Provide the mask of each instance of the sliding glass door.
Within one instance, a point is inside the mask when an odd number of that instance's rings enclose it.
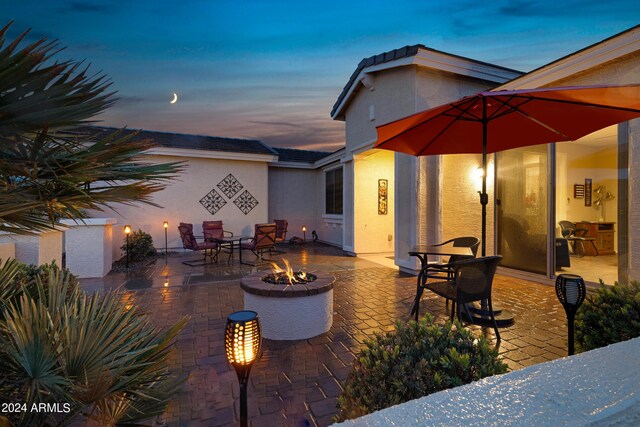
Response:
[[[497,253],[504,256],[500,266],[536,273],[547,274],[548,197],[548,162],[547,145],[540,145],[499,152],[496,156],[496,177]]]

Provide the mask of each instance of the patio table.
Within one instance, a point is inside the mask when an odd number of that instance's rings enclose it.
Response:
[[[239,252],[239,259],[242,264],[242,254],[241,241],[243,240],[250,239],[254,236],[246,235],[236,235],[232,236],[228,236],[215,238],[213,240],[219,243],[221,246],[226,245],[229,247],[228,263],[230,263],[233,256],[234,249],[237,241],[237,245]]]
[[[415,256],[421,261],[420,273],[418,274],[417,281],[416,295],[412,309],[411,314],[415,314],[416,321],[418,317],[419,303],[423,290],[422,283],[424,276],[426,267],[428,266],[428,255],[439,256],[449,256],[472,257],[474,256],[470,247],[458,247],[450,245],[418,245],[413,247],[409,253],[410,256]]]

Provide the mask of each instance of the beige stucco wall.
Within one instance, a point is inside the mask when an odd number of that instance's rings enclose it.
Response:
[[[482,165],[482,156],[471,154],[443,155],[442,214],[442,241],[463,236],[473,236],[481,238],[481,206],[478,192],[481,188],[481,178],[476,170]],[[489,203],[487,207],[487,231],[486,254],[490,255],[494,254],[494,178],[493,174],[494,166],[493,155],[489,155],[488,161],[487,192],[489,196]]]
[[[317,191],[318,171],[309,169],[298,169],[275,167],[269,167],[269,206],[268,215],[269,221],[276,219],[286,219],[288,223],[287,239],[296,236],[303,238],[302,225],[307,227],[306,238],[311,239],[311,230],[317,230],[320,239],[324,239],[321,226],[321,217],[318,213],[318,205],[324,204],[324,200],[319,200],[322,192]]]
[[[141,229],[151,235],[156,248],[164,251],[164,230],[162,225],[164,220],[169,221],[168,236],[168,247],[183,249],[177,228],[179,222],[193,223],[196,234],[201,234],[201,225],[203,220],[223,220],[224,228],[237,235],[242,234],[253,235],[255,223],[268,222],[268,167],[266,162],[173,157],[169,156],[151,156],[149,160],[158,162],[187,161],[187,169],[176,179],[172,180],[165,189],[153,195],[153,201],[162,207],[143,205],[127,206],[115,205],[116,213],[108,212],[93,216],[108,217],[116,217],[118,222],[114,227],[113,241],[114,253],[114,260],[123,256],[120,247],[124,243],[123,224],[129,224],[134,230]],[[230,173],[244,186],[237,194],[229,200],[216,185]],[[213,215],[199,202],[213,189],[216,190],[227,203]],[[258,201],[258,205],[246,215],[232,202],[247,189]]]
[[[64,242],[66,258],[66,267],[74,274],[80,278],[100,278],[109,273],[112,267],[113,257],[113,225],[116,220],[112,218],[104,219],[87,219],[83,221],[63,220],[62,223],[66,225]]]
[[[481,188],[480,180],[474,175],[475,169],[481,165],[481,155],[443,155],[441,159],[440,175],[441,211],[440,225],[434,217],[428,222],[433,227],[440,227],[441,233],[438,239],[442,241],[461,236],[475,236],[481,239],[481,207],[478,192]],[[496,84],[432,70],[420,68],[417,72],[417,105],[418,111],[434,107],[492,87]],[[494,243],[493,232],[493,204],[493,177],[489,177],[488,181],[487,190],[490,202],[487,206],[487,254],[493,254]],[[436,243],[432,240],[427,243]],[[434,232],[434,237],[439,235]]]
[[[365,143],[375,141],[377,135],[375,127],[387,123],[415,112],[416,105],[415,100],[415,66],[408,66],[373,74],[373,91],[361,86],[356,95],[352,100],[347,109],[345,115],[346,147],[348,153]],[[373,120],[370,119],[370,111],[373,107]]]
[[[6,242],[0,243],[0,261],[5,262],[9,259],[11,259],[15,258],[15,243],[11,241],[12,242]]]
[[[354,253],[374,253],[393,252],[394,248],[394,195],[392,190],[394,186],[394,153],[386,150],[371,150],[355,158],[355,216],[356,220],[354,225],[355,241]],[[388,186],[387,214],[378,214],[378,179],[387,179]]]
[[[373,90],[361,87],[345,112],[347,152],[356,152],[354,171],[355,205],[354,210],[345,211],[345,245],[354,240],[355,252],[370,251],[373,245],[366,240],[370,234],[363,229],[367,219],[365,215],[369,192],[365,190],[362,196],[358,194],[359,173],[363,171],[358,165],[358,155],[362,147],[375,141],[377,135],[375,127],[443,103],[492,87],[492,83],[416,66],[407,66],[376,73],[373,77]],[[469,233],[480,236],[480,222],[474,215],[480,216],[480,207],[476,192],[471,206],[477,206],[478,210],[470,209],[468,204],[442,204],[441,200],[466,200],[469,196],[466,188],[448,184],[441,158],[419,158],[396,153],[393,168],[394,182],[393,193],[395,202],[394,214],[395,224],[393,238],[395,245],[395,262],[405,270],[414,270],[417,266],[415,258],[408,256],[407,252],[417,243],[435,243],[443,237],[443,230],[450,230],[451,235],[458,235],[455,225],[460,220],[477,225],[477,233],[471,224]],[[388,238],[388,233],[384,232],[379,239]],[[491,209],[489,219],[491,223],[493,217]],[[493,238],[488,246],[493,249]],[[364,206],[359,209],[359,202]]]
[[[32,235],[0,234],[0,243],[13,243],[15,246],[15,259],[20,262],[27,264],[41,265],[55,261],[58,266],[62,266],[62,245],[63,235],[61,231],[54,230],[37,233]]]

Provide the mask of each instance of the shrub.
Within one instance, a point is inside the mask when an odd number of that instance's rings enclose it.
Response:
[[[44,264],[37,266],[33,264],[24,264],[19,262],[14,259],[8,259],[0,269],[0,318],[2,318],[2,305],[11,301],[15,303],[24,292],[35,298],[38,297],[38,289],[36,279],[39,279],[45,296],[48,295],[48,290],[49,276],[54,275],[64,274],[69,283],[69,292],[79,287],[79,280],[67,269],[62,269],[56,265],[55,260],[48,264]]]
[[[157,251],[154,247],[151,235],[140,230],[130,232],[128,240],[129,242],[127,247],[126,238],[125,236],[124,244],[121,246],[121,250],[128,253],[130,261],[140,261],[157,255]]]
[[[428,315],[419,322],[411,321],[407,323],[397,322],[395,331],[384,334],[377,334],[365,342],[365,347],[356,359],[348,376],[338,404],[339,412],[335,421],[341,421],[357,417],[439,391],[472,382],[481,378],[507,372],[507,365],[499,360],[497,350],[490,347],[484,337],[476,339],[470,331],[464,328],[457,322],[447,322],[443,325],[435,324],[433,318]]]
[[[628,284],[621,284],[615,283],[612,287],[605,286],[601,280],[601,287],[594,292],[589,292],[584,303],[577,311],[575,325],[575,335],[578,351],[586,351],[640,336],[640,282],[632,281]]]
[[[100,425],[133,424],[163,413],[168,401],[178,391],[183,379],[168,371],[168,359],[173,340],[187,322],[185,318],[167,330],[157,328],[137,306],[130,304],[117,292],[87,294],[71,283],[71,276],[67,271],[48,269],[45,285],[39,275],[35,276],[35,293],[23,292],[18,296],[10,296],[0,309],[0,401],[21,404],[30,409],[35,404],[65,404],[59,412],[28,411],[4,414],[0,418],[0,426],[10,421],[15,425],[59,426],[93,419]],[[14,265],[0,267],[0,293],[8,294],[5,284],[12,283],[12,275],[16,274]]]

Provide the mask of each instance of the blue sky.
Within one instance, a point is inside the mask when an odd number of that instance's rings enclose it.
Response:
[[[637,0],[559,1],[388,1],[190,0],[174,1],[152,0],[22,0],[18,1],[0,0],[1,25],[15,19],[9,38],[28,28],[32,28],[31,39],[45,37],[59,40],[66,48],[57,58],[86,60],[94,71],[102,71],[112,79],[119,102],[99,117],[104,125],[173,132],[259,139],[270,145],[306,149],[335,150],[344,143],[344,123],[331,120],[329,113],[342,88],[362,58],[407,45],[422,44],[432,48],[524,71],[531,70],[640,23],[640,4]],[[179,102],[170,105],[173,91],[179,94]]]

